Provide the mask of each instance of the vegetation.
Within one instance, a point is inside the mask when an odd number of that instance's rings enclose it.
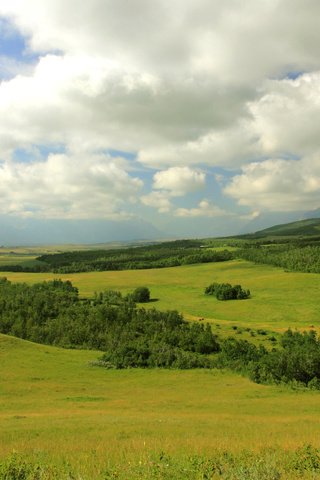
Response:
[[[130,259],[124,257],[131,249],[103,250],[97,249],[92,257],[86,251],[70,253],[69,263],[63,265],[59,254],[53,262],[22,254],[16,260],[23,270],[29,268],[30,273],[11,272],[7,278],[24,280],[29,283],[17,284],[5,279],[0,280],[0,331],[44,344],[38,345],[0,334],[0,376],[2,380],[0,395],[0,479],[38,480],[67,479],[177,479],[272,480],[302,478],[320,478],[320,454],[318,412],[320,381],[320,338],[313,327],[318,328],[319,282],[316,273],[296,274],[287,271],[317,272],[319,255],[319,233],[315,224],[302,225],[299,236],[292,226],[285,226],[286,234],[276,228],[259,237],[171,243],[132,249],[132,267],[140,272],[122,270]],[[240,282],[255,292],[250,302],[220,302],[218,297],[247,294]],[[256,265],[245,260],[219,261],[204,260],[208,254],[222,254],[223,260],[230,260],[236,256],[271,265]],[[118,271],[92,272],[96,260],[96,267],[103,270],[109,261]],[[197,322],[187,323],[178,311],[167,311],[173,306]],[[65,282],[55,277],[50,271],[66,271]],[[286,329],[289,325],[307,328],[308,332]],[[209,285],[208,298],[202,294],[213,277],[217,283]],[[164,265],[174,265],[178,258],[180,267],[169,270]],[[9,252],[11,266],[15,267],[14,254]],[[225,245],[233,245],[226,255]],[[146,302],[143,309],[135,303]],[[63,350],[49,345],[64,346]],[[285,272],[273,266],[285,267]],[[35,273],[37,268],[45,273]],[[149,270],[157,265],[162,268]]]
[[[319,474],[320,425],[318,421],[319,407],[319,393],[304,389],[258,385],[239,375],[223,370],[177,370],[149,369],[107,370],[91,365],[99,352],[88,350],[71,350],[36,344],[0,334],[0,376],[2,380],[0,394],[0,471],[5,479],[17,479],[17,472],[21,472],[21,478],[44,479],[104,480],[108,478],[133,479],[196,479],[215,474],[217,479],[270,480],[272,472],[280,472],[281,479],[314,478]]]
[[[251,335],[247,328],[282,332],[289,327],[307,329],[312,325],[317,329],[319,325],[319,274],[286,272],[281,269],[268,265],[256,264],[241,260],[234,260],[229,262],[223,262],[181,266],[177,268],[170,268],[133,271],[93,272],[62,275],[43,273],[17,273],[9,272],[4,275],[12,282],[24,282],[30,285],[38,282],[56,279],[69,280],[79,289],[80,298],[94,299],[95,292],[100,292],[107,289],[121,292],[124,297],[140,285],[147,285],[152,292],[153,302],[144,304],[145,308],[155,307],[159,310],[165,311],[174,308],[188,319],[197,321],[202,318],[209,322],[215,330],[215,324],[220,324],[219,334],[226,336],[230,334],[231,326],[235,324],[243,329],[242,338],[251,339]],[[222,302],[203,294],[205,286],[211,283],[213,278],[219,283],[241,284],[254,293],[249,301]],[[266,336],[262,341],[267,341]]]
[[[209,286],[205,288],[205,295],[213,295],[219,300],[229,300],[242,299],[246,299],[250,297],[250,290],[243,290],[241,286],[239,285],[232,286],[232,285],[228,283],[224,283],[220,284],[215,282],[210,284]]]
[[[255,345],[246,341],[229,338],[221,343],[221,353],[219,354],[218,363],[221,366],[228,367],[246,374],[254,381],[258,383],[299,383],[314,390],[320,390],[320,340],[314,331],[306,332],[302,333],[298,332],[293,332],[289,329],[281,337],[280,341],[281,349],[272,348],[269,352],[265,347]]]
[[[284,268],[286,271],[294,271],[316,273],[320,273],[320,246],[295,246],[295,244],[287,245],[289,244],[276,244],[271,248],[266,248],[259,244],[254,244],[242,249],[237,252],[237,256],[246,260],[258,263],[262,263]]]
[[[284,224],[276,225],[251,234],[241,235],[236,238],[253,239],[271,237],[294,237],[299,236],[299,238],[309,236],[320,236],[320,218],[311,218]]]
[[[320,478],[320,451],[310,445],[306,445],[292,452],[265,450],[257,454],[244,451],[235,455],[229,452],[213,452],[210,456],[200,455],[185,456],[178,458],[162,451],[157,454],[143,456],[132,461],[124,461],[112,464],[108,463],[95,474],[95,480],[110,480],[114,479],[125,480],[162,480],[193,480],[198,479],[219,480],[279,480],[284,477],[286,480],[311,478],[315,480]],[[0,480],[87,480],[89,477],[76,473],[70,465],[66,464],[59,468],[40,459],[31,461],[15,452],[0,463]]]
[[[199,263],[219,262],[229,260],[233,257],[231,252],[226,249],[217,251],[203,248],[201,240],[181,240],[173,242],[166,242],[153,245],[115,249],[102,250],[94,249],[89,250],[69,251],[61,253],[49,254],[45,254],[37,257],[35,261],[27,263],[18,262],[15,264],[0,263],[0,271],[27,272],[50,272],[61,273],[101,271],[160,268]]]
[[[131,296],[131,299],[134,301],[132,302],[141,303],[145,303],[150,301],[150,290],[146,287],[137,287],[133,292]]]
[[[289,330],[281,337],[280,349],[273,348],[271,352],[264,347],[233,338],[219,339],[213,334],[209,324],[186,322],[178,312],[174,311],[161,312],[154,309],[147,310],[136,307],[133,298],[137,297],[145,299],[150,293],[147,287],[137,288],[133,294],[123,297],[120,292],[106,291],[95,296],[94,300],[80,301],[77,290],[70,281],[64,282],[57,280],[31,286],[24,284],[13,284],[4,277],[0,282],[0,333],[10,334],[41,343],[80,348],[87,348],[105,351],[104,355],[97,361],[97,365],[119,369],[131,367],[150,368],[158,367],[179,369],[225,367],[241,371],[258,383],[288,383],[294,381],[314,389],[320,388],[320,343],[314,331],[303,334]],[[216,358],[207,357],[222,350]]]
[[[138,309],[133,301],[134,297],[145,300],[149,295],[149,290],[144,287],[138,288],[130,295],[123,297],[119,292],[109,291],[96,295],[93,300],[80,301],[77,289],[68,281],[55,280],[31,286],[24,284],[13,284],[4,277],[0,283],[0,332],[41,343],[106,351],[99,364],[112,368],[143,367],[203,368],[211,365],[210,360],[204,356],[217,351],[219,347],[209,325],[187,323],[177,311],[160,312],[154,309],[148,310]]]

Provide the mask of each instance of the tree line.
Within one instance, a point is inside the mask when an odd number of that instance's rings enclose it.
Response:
[[[167,242],[155,245],[140,247],[103,250],[94,250],[66,252],[39,256],[33,264],[5,265],[0,265],[0,271],[35,272],[74,273],[80,272],[99,271],[161,268],[178,266],[199,263],[204,263],[226,261],[233,258],[232,254],[229,250],[217,251],[202,248],[199,241],[185,240],[186,241]]]
[[[268,246],[264,246],[260,244],[256,243],[254,244],[250,244],[236,252],[237,257],[253,262],[267,264],[283,268],[288,271],[296,271],[310,273],[320,273],[320,245],[301,245],[299,246],[295,244],[276,244]]]

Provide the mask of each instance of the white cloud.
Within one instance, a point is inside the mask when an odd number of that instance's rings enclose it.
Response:
[[[172,208],[171,198],[176,197],[184,196],[188,194],[204,188],[206,178],[205,173],[194,170],[188,167],[173,167],[156,173],[153,178],[153,185],[154,191],[141,197],[141,201],[143,204],[157,209],[159,213],[168,213]]]
[[[252,131],[259,138],[260,150],[269,155],[285,152],[290,152],[300,155],[309,154],[318,149],[319,141],[319,135],[318,126],[320,122],[320,71],[307,73],[294,80],[285,79],[266,82],[260,99],[248,105],[253,117],[251,124]]]
[[[154,191],[149,194],[141,197],[141,201],[144,205],[155,208],[157,209],[159,213],[165,213],[169,212],[172,206],[167,193],[162,192],[158,191]]]
[[[225,189],[225,193],[238,200],[239,204],[248,206],[264,210],[279,211],[289,211],[311,209],[317,208],[320,200],[320,151],[317,156],[298,161],[290,160],[272,159],[264,161],[260,163],[252,163],[244,167],[242,174],[235,176],[230,183]]]
[[[32,191],[29,211],[27,189],[32,189],[31,176],[46,178],[56,163],[59,170],[59,156],[53,156],[43,164],[35,162],[28,166],[14,165],[11,160],[15,149],[31,149],[37,145],[65,145],[70,167],[67,181],[61,174],[55,183],[71,184],[71,169],[85,191],[87,178],[85,174],[97,160],[97,151],[110,149],[135,152],[141,164],[160,170],[154,177],[154,191],[143,197],[142,202],[163,212],[172,210],[171,199],[203,188],[206,174],[195,169],[197,165],[221,166],[230,170],[243,168],[243,172],[232,180],[224,191],[242,204],[259,208],[286,210],[319,204],[318,179],[318,128],[320,117],[320,33],[318,26],[320,3],[316,0],[243,0],[174,0],[170,2],[142,0],[119,2],[112,0],[92,0],[86,3],[75,0],[1,0],[0,10],[25,37],[29,51],[40,55],[39,62],[27,70],[13,59],[0,58],[0,67],[11,79],[0,83],[0,154],[0,159],[6,162],[1,171],[3,176],[6,168],[18,177],[16,181],[10,180],[12,188],[21,189],[21,194],[12,190],[3,197],[14,212],[30,212],[38,204]],[[119,206],[128,194],[127,189],[139,187],[128,175],[126,166],[117,163],[117,174],[125,186],[124,190],[108,187],[104,193],[92,179],[92,188],[98,188],[97,195],[109,195],[110,215],[119,210]],[[79,198],[72,207],[70,197],[65,198],[66,207],[58,206],[58,195],[53,195],[52,206],[47,208],[48,215],[80,215]],[[282,78],[291,71],[306,72],[294,80]],[[201,206],[187,211],[202,215],[207,209]],[[282,160],[291,157],[302,158],[298,163]],[[7,21],[2,23],[11,32]]]
[[[129,176],[123,169],[123,162],[102,155],[84,156],[75,156],[63,154],[57,154],[48,156],[47,161],[38,161],[31,163],[14,163],[8,162],[0,165],[0,212],[24,216],[30,216],[50,218],[107,218],[117,219],[126,218],[127,215],[123,209],[125,202],[136,201],[137,194],[142,186],[141,180]]]
[[[179,208],[175,210],[174,215],[178,217],[214,217],[227,216],[231,214],[217,206],[213,205],[207,200],[202,200],[199,204],[197,208],[185,209],[187,208]]]
[[[205,173],[194,170],[188,167],[173,167],[156,173],[153,178],[153,188],[159,190],[167,190],[171,196],[182,196],[188,194],[186,193],[194,192],[205,187]]]

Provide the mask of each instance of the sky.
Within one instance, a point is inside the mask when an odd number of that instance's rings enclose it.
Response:
[[[320,2],[315,0],[91,0],[0,0],[0,244],[49,241],[76,241],[78,232],[82,241],[98,242],[116,239],[219,236],[252,229],[262,219],[267,223],[295,219],[320,207]]]

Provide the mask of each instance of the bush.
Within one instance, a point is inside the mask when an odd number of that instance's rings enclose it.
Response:
[[[219,300],[245,299],[250,298],[250,291],[242,289],[241,285],[237,285],[233,286],[228,283],[217,284],[219,283],[213,283],[205,288],[205,295],[214,295]]]
[[[145,303],[150,301],[150,292],[148,288],[146,287],[139,287],[135,289],[132,294],[131,297],[134,302],[141,303]]]

